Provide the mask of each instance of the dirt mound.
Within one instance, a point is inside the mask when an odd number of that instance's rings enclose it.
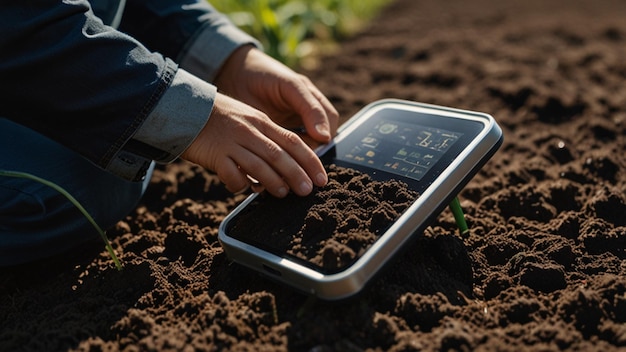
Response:
[[[242,212],[238,221],[228,230],[228,234],[238,239],[247,239],[246,243],[259,243],[270,242],[279,253],[284,253],[331,272],[344,269],[355,262],[410,205],[417,199],[417,192],[411,191],[405,183],[393,180],[382,182],[374,180],[369,176],[354,169],[340,167],[333,164],[326,167],[329,180],[328,185],[314,190],[311,195],[302,198],[292,194],[283,199],[278,199],[264,193],[259,196],[263,202],[262,206],[254,206],[251,211]]]

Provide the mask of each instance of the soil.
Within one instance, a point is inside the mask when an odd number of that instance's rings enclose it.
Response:
[[[345,269],[361,257],[395,220],[417,199],[418,193],[409,189],[407,184],[398,180],[376,181],[369,176],[354,169],[341,167],[331,164],[326,167],[329,181],[327,185],[316,189],[308,197],[301,197],[291,194],[282,200],[263,193],[252,203],[248,211],[243,211],[228,229],[229,236],[265,248],[269,251],[281,255],[285,253],[297,262],[320,270],[325,273],[335,273]]]
[[[626,166],[625,146],[626,114],[626,3],[620,0],[471,0],[397,0],[390,4],[365,30],[344,42],[336,53],[321,60],[319,68],[306,72],[338,108],[344,120],[369,103],[382,98],[398,98],[485,112],[495,116],[506,136],[501,149],[459,194],[471,231],[458,235],[452,215],[447,209],[360,295],[337,302],[316,301],[228,260],[216,238],[220,221],[246,196],[229,194],[214,175],[192,164],[177,162],[158,169],[139,208],[107,232],[126,268],[118,272],[100,242],[94,241],[67,255],[0,271],[0,351],[76,350],[170,350],[427,351],[450,350],[549,351],[614,351],[626,348]]]

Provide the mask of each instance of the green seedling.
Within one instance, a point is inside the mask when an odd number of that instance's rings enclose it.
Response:
[[[464,214],[459,201],[458,197],[455,197],[450,204],[449,207],[453,214],[456,222],[459,229],[460,234],[464,235],[469,232],[469,229],[465,219]]]
[[[60,193],[68,199],[85,217],[94,227],[104,241],[106,248],[113,260],[117,269],[122,270],[122,266],[115,253],[105,233],[95,221],[93,218],[80,203],[77,199],[76,199],[68,192],[60,186],[52,182],[28,173],[4,170],[0,170],[0,176],[24,178],[36,181],[52,188]]]
[[[229,16],[233,23],[256,38],[260,40],[266,53],[291,67],[299,67],[306,56],[332,46],[358,30],[382,8],[390,0],[319,0],[315,1],[303,0],[210,0],[212,6]]]

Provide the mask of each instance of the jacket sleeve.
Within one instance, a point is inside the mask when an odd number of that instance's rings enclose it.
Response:
[[[243,44],[251,44],[260,48],[261,44],[255,39],[240,30],[230,22],[228,18],[214,9],[207,0],[128,0],[126,6],[119,29],[128,33],[151,49],[172,58],[188,71],[205,80],[212,81],[220,67],[233,50]]]
[[[180,66],[173,83],[128,144],[133,154],[148,156],[155,161],[163,163],[172,161],[182,153],[197,135],[208,119],[217,89],[207,83],[213,80],[222,65],[235,49],[242,45],[249,44],[261,47],[259,42],[233,25],[224,15],[218,12],[205,1],[184,0],[180,1],[164,0],[136,0],[129,1],[122,17],[120,29],[145,43],[152,49],[163,53],[176,59]],[[125,170],[130,159],[117,163],[116,169]]]
[[[215,87],[178,66],[174,59],[185,60],[186,54],[194,52],[199,39],[206,36],[205,31],[213,31],[208,8],[197,9],[191,4],[192,13],[183,13],[185,0],[168,2],[178,15],[161,21],[171,26],[149,37],[142,36],[140,31],[135,35],[105,25],[92,11],[87,0],[48,1],[44,0],[13,0],[5,2],[0,17],[0,75],[1,115],[33,129],[79,153],[101,167],[129,180],[141,180],[151,160],[166,162],[173,160],[191,143],[210,115],[216,91]],[[154,44],[155,38],[171,30],[175,32],[161,46]],[[203,71],[214,72],[221,64],[218,59],[215,64],[197,64]],[[222,55],[224,59],[231,53],[225,49]],[[234,40],[232,46],[240,45],[242,41]],[[192,64],[189,71],[197,70]],[[149,16],[143,19],[150,22]]]

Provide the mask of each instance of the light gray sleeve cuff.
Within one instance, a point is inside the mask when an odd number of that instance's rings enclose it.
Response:
[[[192,143],[206,123],[211,113],[217,92],[217,88],[180,68],[176,74],[170,87],[164,94],[157,104],[155,108],[148,116],[142,125],[135,133],[132,139],[160,151],[159,155],[154,155],[153,159],[158,162],[165,163],[173,161]]]
[[[216,87],[179,68],[170,86],[133,136],[112,160],[108,166],[107,170],[126,179],[137,181],[142,180],[152,160],[161,163],[167,163],[172,161],[182,154],[195,139],[208,120],[211,113],[217,92]]]
[[[179,59],[179,65],[189,72],[207,81],[212,82],[225,61],[232,53],[237,48],[246,44],[251,44],[262,50],[262,45],[255,39],[237,27],[228,20],[226,16],[219,14],[221,17],[217,20],[207,23],[195,37],[195,39]]]

